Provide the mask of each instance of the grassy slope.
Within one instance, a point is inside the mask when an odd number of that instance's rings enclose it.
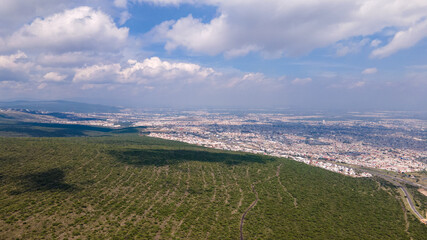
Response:
[[[134,128],[130,127],[128,128],[114,129],[103,127],[82,125],[66,124],[44,123],[28,122],[24,122],[6,118],[0,114],[0,137],[69,137],[94,136],[103,136],[126,133],[137,133],[139,129],[144,127]]]
[[[253,183],[259,195],[259,203],[247,214],[244,226],[244,239],[302,239],[306,238],[327,239],[420,239],[427,234],[427,228],[411,218],[409,230],[405,232],[405,222],[401,206],[395,196],[395,192],[370,179],[354,179],[289,160],[253,155],[210,150],[190,145],[145,137],[131,136],[115,136],[94,138],[0,138],[0,239],[25,238],[79,238],[83,236],[97,239],[114,238],[120,239],[139,238],[238,239],[240,216],[256,197],[250,188]]]

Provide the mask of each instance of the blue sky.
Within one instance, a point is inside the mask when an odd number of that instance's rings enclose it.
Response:
[[[406,1],[402,0],[355,0],[351,1],[331,0],[258,0],[83,0],[77,1],[55,0],[16,1],[0,0],[0,100],[33,99],[53,100],[60,99],[135,107],[228,107],[251,108],[285,108],[367,110],[427,110],[427,2],[423,0]]]

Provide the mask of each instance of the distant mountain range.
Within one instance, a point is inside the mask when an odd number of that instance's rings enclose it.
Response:
[[[110,112],[118,112],[122,109],[120,107],[108,106],[104,105],[83,103],[77,102],[57,100],[58,101],[18,101],[4,102],[0,102],[0,108],[25,109],[36,111],[61,112],[91,113]]]

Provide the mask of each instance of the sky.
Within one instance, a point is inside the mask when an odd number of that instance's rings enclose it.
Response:
[[[427,110],[427,0],[184,0],[0,0],[0,101],[21,100],[68,100],[128,107],[159,107],[270,108],[335,109],[352,111],[367,110]]]

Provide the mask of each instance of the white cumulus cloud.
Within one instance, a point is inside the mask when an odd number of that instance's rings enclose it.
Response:
[[[47,81],[60,82],[64,80],[67,76],[59,73],[57,72],[50,72],[46,73],[43,77],[43,79]]]
[[[27,65],[31,63],[24,63],[21,61],[20,60],[26,59],[28,58],[26,54],[24,52],[18,51],[17,53],[9,55],[0,55],[0,68],[3,68],[13,70],[18,70]]]
[[[0,81],[10,81],[8,82],[17,81],[27,81],[30,77],[30,72],[35,70],[41,67],[36,64],[32,62],[24,52],[19,51],[15,53],[8,55],[0,55]]]
[[[193,63],[174,62],[163,61],[157,57],[153,57],[145,59],[141,62],[134,60],[129,60],[127,64],[123,64],[95,65],[83,68],[78,68],[73,79],[74,82],[106,82],[110,81],[120,83],[140,83],[140,84],[161,82],[162,81],[183,81],[187,83],[202,81],[217,73],[212,68],[205,68]]]
[[[425,20],[413,26],[406,30],[397,32],[394,36],[390,43],[383,47],[377,49],[372,52],[371,57],[382,58],[387,57],[395,53],[400,50],[409,48],[413,46],[421,40],[427,36],[427,20]]]
[[[8,37],[3,39],[3,43],[0,49],[6,50],[17,49],[24,49],[32,51],[40,50],[56,52],[67,52],[91,50],[114,51],[118,50],[123,47],[127,39],[129,28],[118,28],[111,17],[99,10],[95,10],[89,7],[83,6],[51,15],[45,18],[37,18],[29,24],[25,25]]]
[[[73,80],[73,82],[106,82],[113,80],[114,81],[118,76],[120,72],[121,68],[120,64],[97,64],[99,65],[95,65],[87,67],[82,68],[78,68],[75,70],[75,74]]]
[[[223,54],[230,57],[244,55],[252,51],[257,51],[267,56],[298,55],[308,53],[314,49],[329,46],[337,42],[355,37],[368,36],[380,32],[388,27],[404,29],[402,33],[397,33],[394,40],[383,48],[376,50],[372,55],[381,57],[386,56],[400,49],[414,45],[426,35],[423,23],[418,23],[427,17],[427,1],[421,0],[408,1],[404,0],[378,0],[374,1],[366,0],[343,1],[339,0],[310,1],[292,0],[285,1],[279,0],[201,0],[193,4],[206,4],[218,7],[218,16],[208,22],[189,16],[173,21],[168,21],[160,25],[152,31],[157,37],[166,43],[165,48],[170,51],[180,47],[193,52],[208,54],[212,55]],[[145,0],[140,2],[149,2],[161,5],[170,4],[191,3],[195,1],[163,0]],[[350,52],[344,48],[340,55]],[[399,35],[412,36],[403,38]],[[406,41],[398,41],[399,38]]]

